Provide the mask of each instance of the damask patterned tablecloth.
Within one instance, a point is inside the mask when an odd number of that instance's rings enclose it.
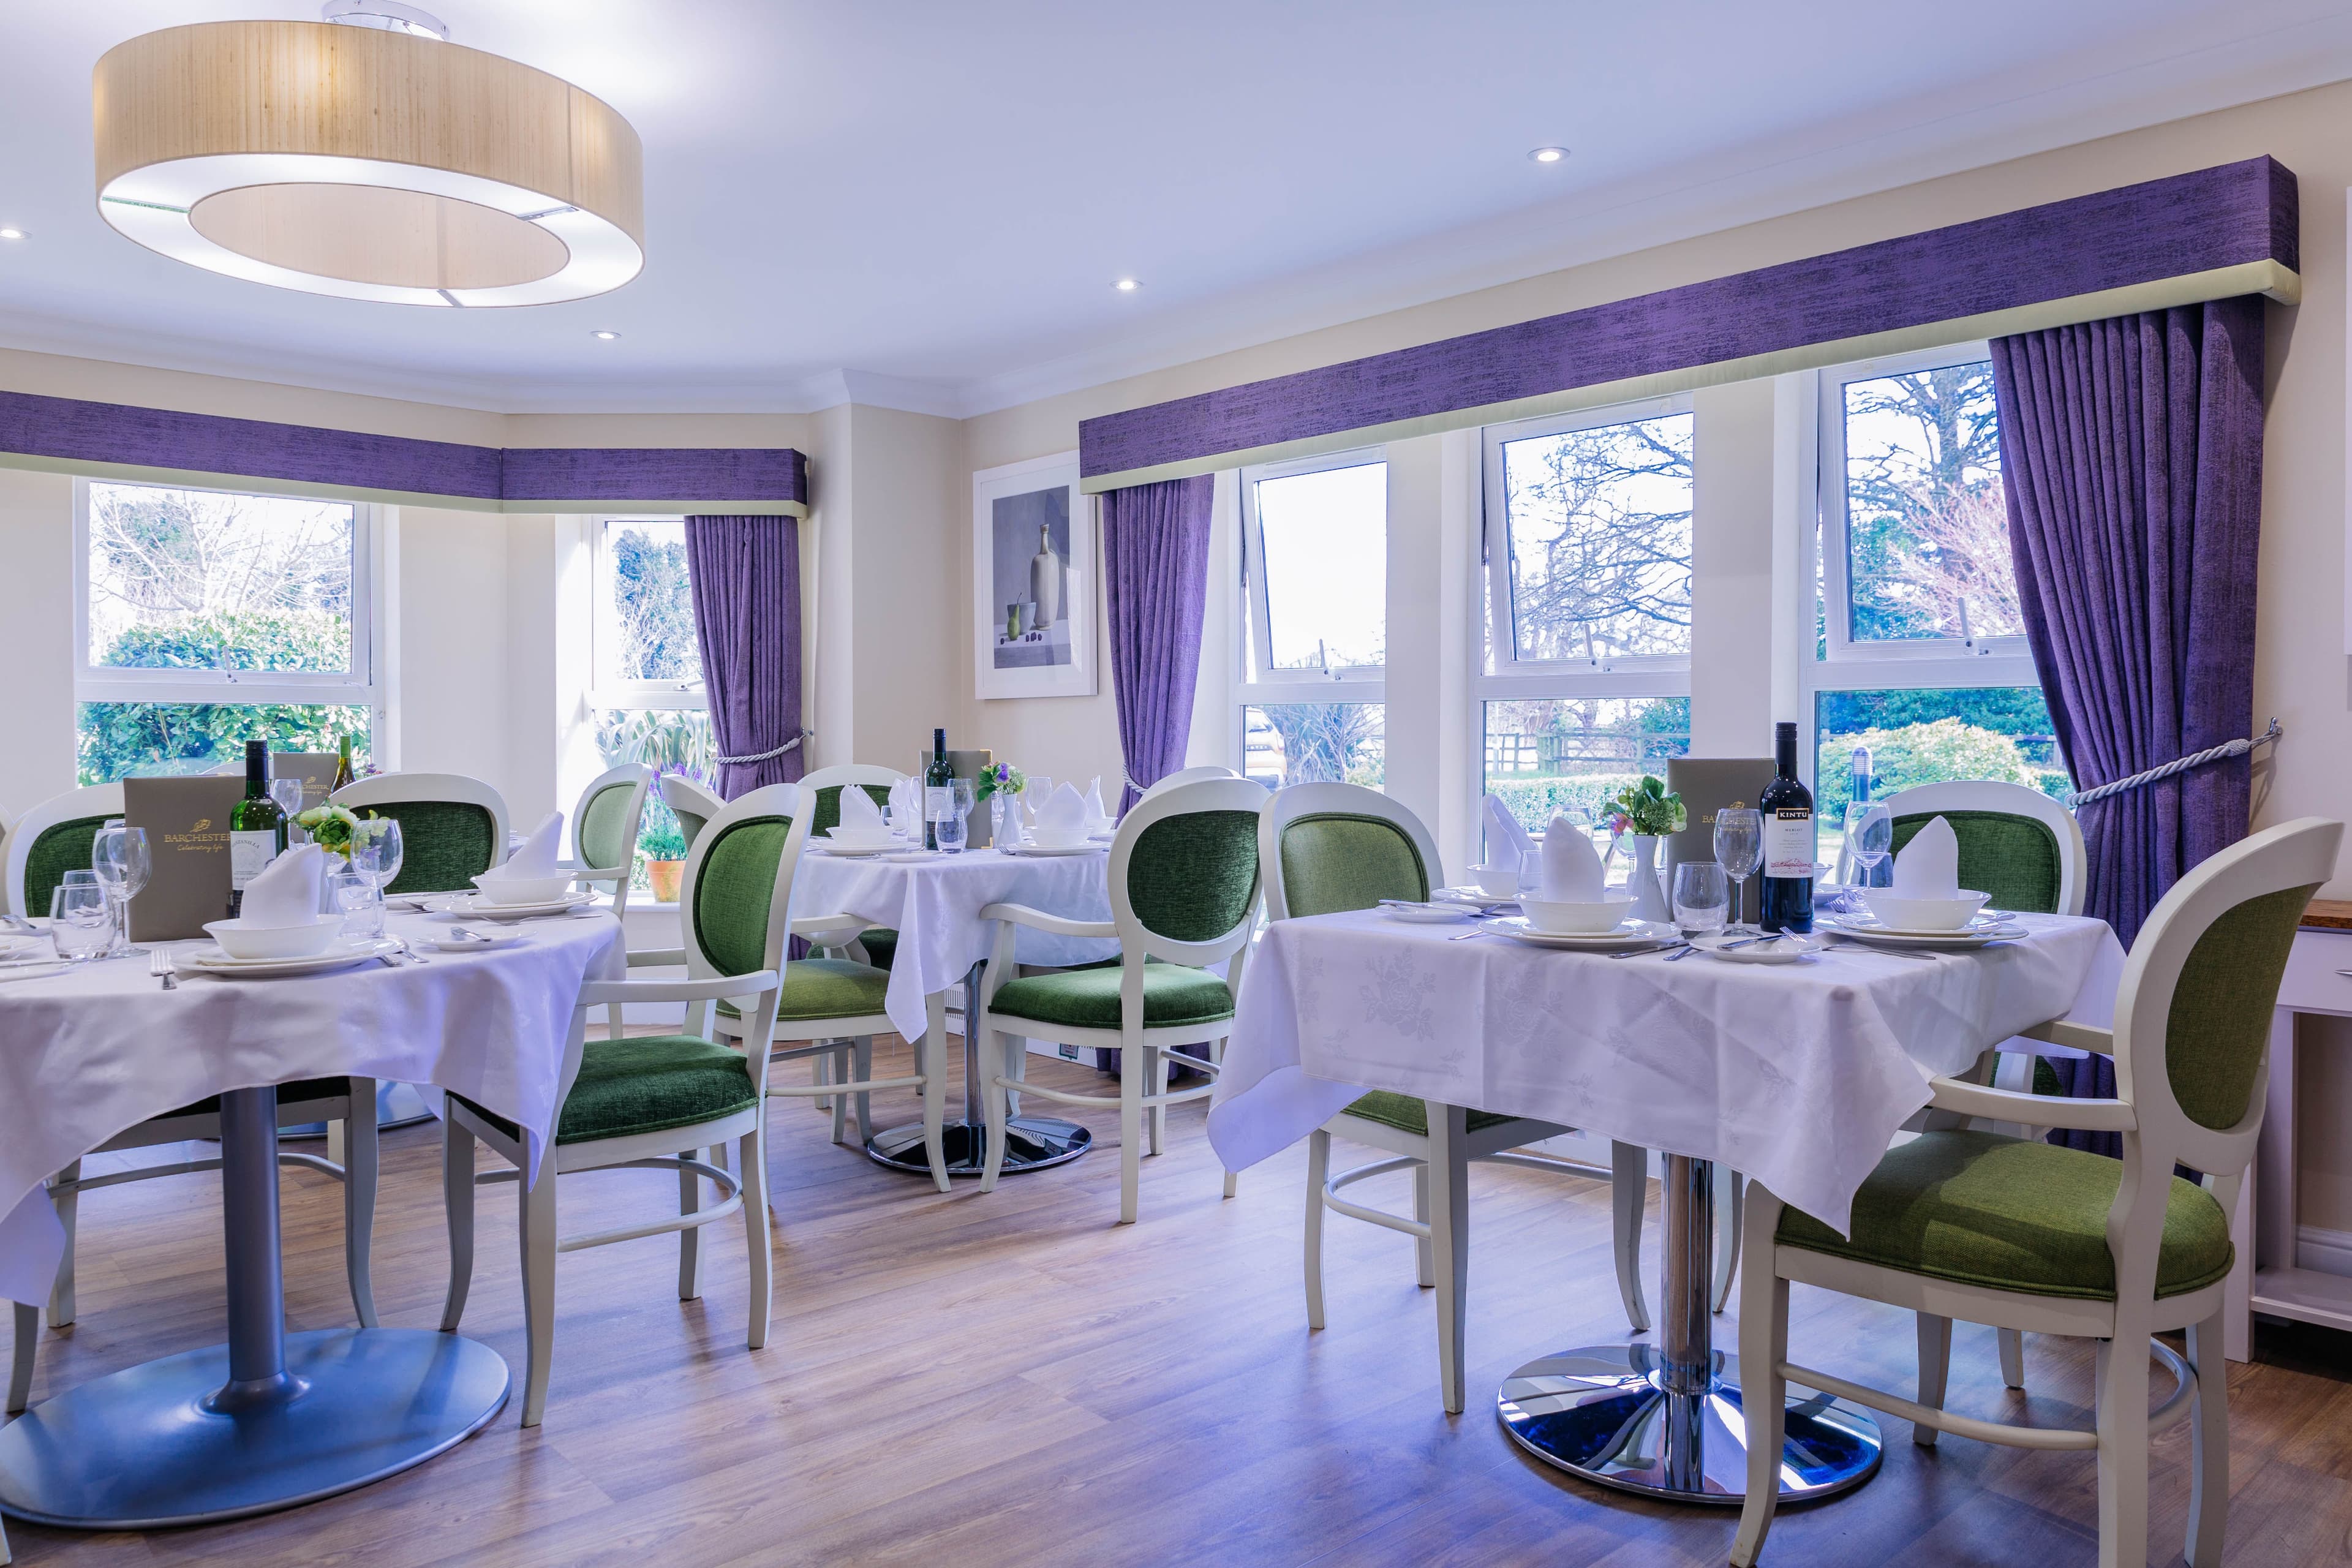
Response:
[[[2079,917],[2019,916],[2027,935],[1971,952],[1942,952],[1927,963],[1838,945],[1795,965],[1739,964],[1701,956],[1627,958],[1528,946],[1496,935],[1461,941],[1463,927],[1402,923],[1366,911],[1275,922],[1247,969],[1208,1128],[1224,1166],[1240,1171],[1303,1138],[1369,1088],[1562,1123],[1647,1147],[1725,1163],[1843,1231],[1853,1195],[1904,1121],[1928,1101],[1931,1078],[1966,1070],[1987,1047],[2056,1016],[2102,1026],[2109,1021],[2125,954],[2105,922]]]

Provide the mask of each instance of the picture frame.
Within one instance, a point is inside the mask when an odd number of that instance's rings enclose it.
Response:
[[[1069,452],[976,471],[973,476],[972,621],[976,695],[980,700],[1090,696],[1097,692],[1097,531],[1093,500],[1080,491],[1077,453]]]

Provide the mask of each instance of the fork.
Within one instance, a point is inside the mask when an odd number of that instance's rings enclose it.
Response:
[[[150,974],[160,980],[161,989],[167,992],[176,990],[177,986],[175,969],[168,953],[160,948],[150,951]]]

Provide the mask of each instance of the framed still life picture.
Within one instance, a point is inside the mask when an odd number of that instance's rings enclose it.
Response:
[[[976,694],[981,699],[1093,695],[1097,689],[1097,557],[1093,504],[1080,490],[1077,455],[1069,453],[979,471],[974,474],[973,569]]]

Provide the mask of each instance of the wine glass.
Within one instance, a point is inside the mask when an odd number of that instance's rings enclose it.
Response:
[[[147,951],[129,945],[127,936],[127,905],[144,889],[152,874],[152,859],[145,829],[109,822],[93,839],[92,871],[105,893],[114,920],[115,932],[108,956],[136,956]]]
[[[372,873],[378,889],[387,889],[399,875],[404,859],[404,847],[399,821],[389,817],[372,817],[362,820],[354,836],[354,847],[364,845],[373,852]]]
[[[72,963],[88,962],[106,955],[113,936],[110,900],[93,871],[77,868],[66,871],[52,894],[49,933],[60,959]]]
[[[1034,826],[1039,814],[1050,797],[1053,790],[1053,781],[1049,775],[1030,774],[1021,799],[1026,810],[1029,825]]]
[[[1856,868],[1853,884],[1858,887],[1876,886],[1876,868],[1893,849],[1891,812],[1884,802],[1857,802],[1848,804],[1844,817],[1845,847]]]
[[[1762,862],[1762,820],[1759,809],[1736,806],[1717,811],[1713,837],[1715,858],[1732,888],[1732,923],[1739,924],[1744,915],[1744,882],[1757,871]]]
[[[1725,925],[1730,897],[1728,882],[1724,868],[1714,861],[1684,861],[1675,868],[1672,905],[1676,924],[1685,938],[1719,932]]]
[[[952,853],[961,852],[967,845],[969,816],[975,807],[975,788],[973,780],[959,776],[953,779],[950,786],[948,813],[937,823],[936,835],[938,846],[941,850]]]

